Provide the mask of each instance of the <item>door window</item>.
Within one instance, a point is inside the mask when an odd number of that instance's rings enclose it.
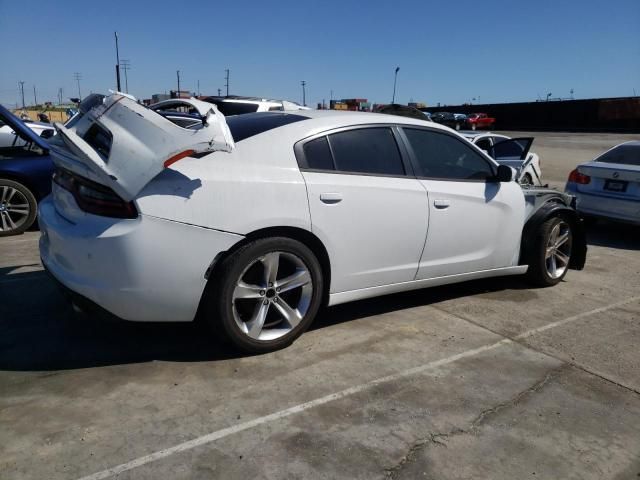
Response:
[[[320,137],[304,143],[302,148],[296,146],[296,153],[301,168],[315,170],[361,174],[376,175],[405,176],[405,170],[402,158],[392,130],[387,127],[374,127],[372,128],[358,128],[339,132]]]
[[[493,166],[479,153],[464,141],[447,134],[421,129],[415,129],[405,128],[404,131],[413,150],[417,164],[416,169],[419,176],[436,179],[457,180],[476,180],[483,181],[494,176]]]
[[[328,136],[332,151],[336,170],[344,172],[386,175],[405,175],[404,167],[400,153],[391,129],[386,128],[366,128],[349,130],[332,134]]]

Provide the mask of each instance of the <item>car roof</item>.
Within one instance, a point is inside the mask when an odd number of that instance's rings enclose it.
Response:
[[[296,111],[296,115],[304,116],[310,119],[323,120],[332,120],[345,126],[362,124],[379,123],[405,124],[406,125],[427,126],[436,129],[451,132],[450,128],[443,125],[436,124],[427,120],[415,119],[413,118],[381,113],[364,112],[331,110],[308,110],[304,111]]]

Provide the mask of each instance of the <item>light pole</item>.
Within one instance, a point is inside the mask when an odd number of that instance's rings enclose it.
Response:
[[[117,87],[117,91],[121,91],[120,69],[119,51],[118,44],[118,36],[117,32],[114,32],[115,37],[116,53],[117,62],[116,65],[116,71]]]
[[[400,68],[398,67],[397,66],[395,70],[394,81],[394,86],[393,91],[392,104],[395,104],[396,84],[397,80],[397,75]]]
[[[302,90],[303,96],[303,106],[306,106],[306,88],[305,90],[306,85],[306,81],[302,80],[304,81],[301,81]]]
[[[547,93],[546,98],[547,103],[552,95],[552,93]]]
[[[226,90],[226,95],[228,98],[229,94],[229,79],[230,71],[229,69],[225,69],[226,74],[225,78],[226,82],[225,84]]]
[[[176,71],[177,75],[177,97],[175,98],[180,98],[180,71],[178,70]]]

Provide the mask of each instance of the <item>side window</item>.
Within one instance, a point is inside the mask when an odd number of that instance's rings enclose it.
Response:
[[[304,154],[307,164],[307,168],[319,170],[334,170],[333,160],[328,143],[327,138],[324,136],[308,142],[304,144]]]
[[[485,151],[489,151],[491,147],[491,140],[487,137],[485,137],[475,142],[475,145],[479,148]]]
[[[362,128],[335,133],[328,136],[332,151],[336,170],[346,172],[385,175],[405,175],[405,171],[401,156],[392,131],[386,127],[378,128]]]
[[[418,175],[431,178],[457,180],[484,180],[495,175],[491,164],[469,145],[465,144],[465,142],[447,134],[420,129],[413,129],[405,128],[404,131],[416,156]]]

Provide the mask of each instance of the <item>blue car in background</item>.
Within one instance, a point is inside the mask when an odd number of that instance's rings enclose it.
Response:
[[[9,125],[21,141],[14,141],[12,146],[0,146],[0,237],[21,234],[33,225],[36,219],[38,202],[48,195],[51,191],[51,180],[54,167],[49,155],[49,146],[46,139],[40,136],[28,127],[17,117],[0,104],[0,124]]]

